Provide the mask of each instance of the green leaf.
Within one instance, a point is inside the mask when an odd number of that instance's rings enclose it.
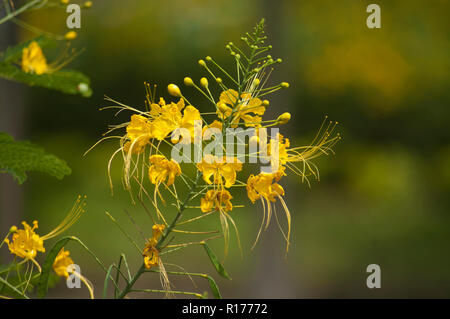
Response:
[[[206,277],[208,281],[212,292],[215,299],[222,299],[219,289],[216,283],[212,277],[208,276]]]
[[[18,62],[22,57],[22,52],[24,48],[29,46],[30,43],[34,41],[38,43],[41,48],[48,47],[55,47],[57,43],[56,40],[50,38],[45,36],[40,36],[36,38],[31,39],[13,47],[8,47],[4,53],[0,57],[0,62],[11,63]]]
[[[115,264],[111,264],[107,271],[106,276],[104,282],[104,284],[102,298],[105,299],[107,298],[108,283],[109,279],[113,280],[111,275],[114,265]]]
[[[90,97],[92,94],[92,90],[90,87],[90,80],[87,76],[80,72],[66,69],[54,72],[39,75],[27,73],[23,71],[15,65],[2,62],[0,62],[0,77],[25,84],[31,86],[37,86],[55,90],[68,94],[79,94],[85,97]]]
[[[27,141],[16,141],[8,134],[0,132],[0,172],[7,172],[13,175],[19,184],[22,184],[27,178],[26,172],[31,171],[36,171],[43,172],[60,179],[71,173],[71,169],[67,166],[66,162],[53,155],[45,153],[42,148]]]
[[[27,296],[6,280],[1,277],[0,278],[0,283],[1,283],[7,287],[7,288],[11,290],[11,292],[18,296],[18,297],[26,299],[29,299],[29,297]]]
[[[227,273],[223,266],[218,260],[216,256],[205,242],[203,245],[203,246],[217,272],[223,277],[227,279],[231,280],[230,276]]]
[[[68,241],[72,239],[71,237],[65,237],[54,244],[52,248],[46,258],[42,268],[42,272],[39,278],[37,288],[37,293],[39,298],[44,298],[47,292],[48,288],[48,284],[49,278],[52,268],[54,261],[61,249],[66,245]]]

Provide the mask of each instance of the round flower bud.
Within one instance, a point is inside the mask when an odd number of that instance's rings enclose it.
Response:
[[[262,105],[267,107],[268,105],[269,107],[270,102],[268,100],[264,100],[263,102],[262,100]]]
[[[205,59],[208,61],[211,61],[213,59],[209,56],[208,55]]]
[[[87,1],[84,3],[84,7],[87,8],[91,8],[93,3],[91,2],[93,1]]]
[[[222,83],[222,79],[219,77],[217,77],[216,80],[217,83],[220,84]]]
[[[280,58],[279,58],[275,61],[278,63],[282,63],[282,59]]]
[[[15,226],[11,226],[9,232],[11,233],[15,233],[17,231],[17,227]]]
[[[179,136],[177,137],[173,136],[171,137],[171,141],[173,144],[177,144],[180,140]]]
[[[185,77],[184,80],[184,84],[187,86],[193,86],[193,84],[194,84],[192,79],[189,77]]]
[[[202,87],[207,88],[208,86],[208,82],[207,78],[203,77],[200,79],[200,83]]]
[[[283,82],[279,85],[283,88],[288,88],[289,87],[289,83],[285,82]]]
[[[260,80],[256,78],[253,80],[253,85],[258,86],[260,84]]]
[[[291,114],[288,112],[286,112],[282,114],[277,118],[277,124],[279,124],[283,125],[289,122],[291,118]]]
[[[176,97],[181,97],[181,92],[178,86],[174,84],[169,84],[167,88],[169,94]]]
[[[205,61],[203,60],[199,60],[198,63],[200,66],[205,67],[206,65]]]
[[[76,38],[77,37],[77,33],[74,31],[70,31],[66,33],[64,37],[67,40],[72,40]]]

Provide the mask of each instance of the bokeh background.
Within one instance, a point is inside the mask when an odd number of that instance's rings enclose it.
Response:
[[[125,252],[134,270],[142,263],[139,254],[103,212],[108,211],[141,243],[143,239],[123,211],[128,210],[145,233],[150,234],[151,222],[140,205],[131,204],[129,195],[122,189],[120,180],[121,162],[117,159],[112,168],[116,194],[111,196],[107,178],[107,161],[118,145],[107,141],[83,158],[83,153],[99,139],[109,124],[120,123],[124,118],[113,118],[113,112],[97,110],[106,104],[103,94],[136,107],[144,106],[144,80],[159,84],[158,94],[168,98],[164,87],[171,82],[181,84],[185,75],[197,80],[204,74],[197,64],[198,59],[210,55],[227,67],[231,60],[224,47],[228,41],[235,42],[262,17],[266,18],[269,40],[273,45],[272,56],[284,58],[271,77],[272,82],[288,81],[290,88],[271,96],[270,117],[289,110],[293,115],[293,121],[280,129],[297,143],[308,143],[326,115],[340,122],[338,129],[344,139],[335,147],[336,155],[319,159],[321,181],[308,186],[295,177],[284,178],[285,197],[293,217],[292,242],[288,259],[284,258],[285,243],[275,223],[264,233],[255,249],[250,249],[260,225],[262,207],[249,202],[244,195],[236,198],[247,205],[232,212],[239,227],[244,251],[242,259],[235,241],[224,264],[234,280],[223,280],[217,276],[202,249],[194,246],[172,256],[167,262],[183,266],[187,271],[211,273],[218,280],[224,298],[375,298],[450,297],[450,231],[449,38],[449,1],[376,1],[381,7],[382,29],[368,29],[366,7],[374,1],[307,1],[177,0],[169,1],[131,0],[98,1],[82,15],[82,25],[76,45],[86,51],[70,65],[91,76],[94,95],[88,99],[1,81],[1,128],[17,138],[28,139],[67,161],[73,172],[61,182],[43,174],[31,174],[24,186],[18,187],[9,176],[1,176],[2,232],[23,220],[39,219],[41,234],[52,229],[69,210],[77,194],[88,195],[88,213],[68,232],[79,237],[108,264],[118,260],[120,252]],[[28,22],[58,33],[65,32],[65,11],[50,10],[23,16]],[[93,281],[99,295],[105,275],[87,254],[74,245],[69,247],[83,274]],[[366,266],[373,263],[381,265],[381,289],[367,289],[366,284]],[[62,280],[51,292],[52,297],[87,297],[87,291],[67,289]],[[16,43],[34,36],[29,32],[9,26],[2,42]],[[159,277],[149,274],[139,282],[142,287],[159,287]],[[194,289],[188,279],[171,277],[176,289]],[[204,112],[207,106],[194,91],[182,90]],[[218,227],[218,219],[204,221],[204,228]],[[220,240],[212,246],[220,254],[224,245]],[[202,281],[196,280],[197,290],[208,290]],[[2,248],[2,260],[10,259],[7,250]]]

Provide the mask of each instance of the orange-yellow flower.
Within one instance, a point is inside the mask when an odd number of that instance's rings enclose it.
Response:
[[[131,120],[129,124],[126,129],[129,141],[125,144],[124,149],[127,152],[131,151],[133,154],[137,154],[142,153],[145,147],[149,142],[152,137],[151,125],[148,118],[140,115],[135,114],[131,116]]]
[[[155,246],[156,246],[157,243],[159,239],[163,233],[164,229],[165,229],[165,225],[161,224],[156,224],[152,226],[152,237],[149,242]]]
[[[262,223],[256,239],[255,245],[258,239],[265,222],[265,229],[267,229],[271,219],[272,212],[274,211],[272,208],[272,204],[278,198],[282,205],[286,216],[288,228],[286,233],[279,227],[287,243],[286,252],[288,252],[291,224],[291,216],[288,208],[282,197],[284,194],[284,189],[277,183],[285,173],[284,172],[285,167],[280,166],[278,171],[274,173],[261,173],[256,176],[252,175],[248,178],[246,187],[249,199],[254,203],[256,200],[261,199],[264,203],[265,208]]]
[[[55,259],[53,264],[53,268],[55,272],[58,276],[67,277],[65,278],[69,277],[68,267],[74,263],[72,259],[69,255],[70,255],[70,252],[65,250],[62,248]]]
[[[143,252],[144,259],[144,263],[146,268],[149,269],[159,264],[159,252],[155,247],[150,245],[146,245]]]
[[[228,158],[228,163],[226,156],[221,159],[214,156],[207,154],[202,160],[202,162],[197,164],[198,170],[203,173],[203,178],[206,183],[210,184],[223,185],[227,188],[231,187],[236,181],[236,172],[242,170],[242,163],[235,158]],[[211,180],[211,176],[213,176],[213,183]]]
[[[22,53],[22,70],[27,73],[33,73],[39,75],[43,74],[48,72],[49,70],[46,59],[39,45],[36,41],[32,41],[28,47],[23,48]]]
[[[29,226],[25,221],[21,223],[24,227],[24,229],[20,229],[15,232],[12,236],[12,241],[5,239],[5,241],[8,245],[10,252],[22,258],[29,259],[34,259],[38,252],[45,252],[45,249],[43,245],[43,240],[35,231],[38,227],[38,222],[33,220],[33,227]]]
[[[163,232],[165,228],[165,226],[161,224],[155,224],[152,228],[153,235],[152,236],[147,242],[143,251],[144,263],[146,268],[149,269],[159,264],[159,251],[156,247],[157,243]]]
[[[245,93],[241,94],[241,101],[237,102],[238,94],[235,90],[230,89],[222,92],[219,98],[218,107],[217,111],[219,118],[223,119],[227,118],[233,114],[233,117],[231,121],[231,126],[234,127],[238,125],[241,119],[246,126],[259,126],[262,119],[261,117],[265,112],[265,107],[259,98],[252,98],[250,93]],[[232,111],[234,106],[234,112]]]
[[[231,202],[232,197],[229,191],[224,189],[222,190],[210,190],[206,192],[205,196],[201,199],[201,203],[200,207],[202,212],[211,212],[213,209],[219,211],[223,211],[227,212],[232,210],[233,206]]]
[[[172,159],[169,161],[165,156],[161,155],[150,155],[150,161],[149,176],[151,183],[158,185],[162,183],[166,182],[167,186],[169,186],[173,184],[177,176],[181,175],[181,169],[178,163]]]
[[[246,188],[249,199],[254,203],[258,199],[262,197],[268,201],[275,202],[277,197],[284,195],[284,190],[281,185],[277,183],[284,174],[284,167],[280,167],[280,171],[273,173],[261,173],[255,176],[251,174],[248,179]]]
[[[162,140],[168,136],[175,129],[180,126],[182,120],[182,116],[181,111],[184,107],[184,100],[180,99],[180,100],[177,104],[173,103],[167,104],[165,102],[161,97],[159,104],[155,103],[151,104],[150,116],[152,117],[152,122],[151,129],[153,137],[159,140]]]

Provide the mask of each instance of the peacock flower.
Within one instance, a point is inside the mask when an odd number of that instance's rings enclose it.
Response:
[[[6,239],[5,241],[7,244],[11,253],[21,258],[33,260],[36,256],[38,252],[45,252],[45,249],[43,245],[43,239],[35,231],[38,227],[38,221],[33,221],[33,227],[29,226],[24,220],[22,223],[24,229],[20,229],[15,232],[12,236],[12,240]]]
[[[190,105],[184,109],[183,113],[183,117],[181,122],[180,127],[181,128],[187,129],[190,133],[191,141],[186,142],[190,142],[194,141],[194,133],[195,125],[196,121],[201,121],[202,119],[199,110],[197,110],[194,106]]]
[[[152,136],[158,140],[162,140],[167,137],[170,133],[181,125],[182,117],[181,110],[185,107],[183,98],[176,104],[174,103],[166,104],[163,98],[160,98],[159,104],[153,103],[151,105],[151,109],[149,113],[152,118],[151,125]]]
[[[152,127],[148,118],[140,115],[135,114],[131,116],[131,120],[129,124],[126,128],[128,141],[124,146],[124,149],[127,153],[131,151],[132,154],[138,154],[142,153],[145,147],[150,141],[152,137]]]
[[[281,166],[279,171],[275,173],[261,173],[255,176],[251,174],[247,181],[247,193],[249,198],[253,203],[258,199],[262,198],[269,202],[275,202],[278,197],[284,195],[284,190],[281,185],[277,183],[281,178],[284,174],[284,167]]]
[[[239,247],[242,253],[238,230],[236,225],[233,219],[229,213],[233,208],[233,206],[231,202],[232,196],[228,190],[222,189],[217,190],[210,190],[206,192],[205,196],[201,198],[201,202],[200,207],[202,212],[207,213],[214,211],[218,211],[219,213],[223,236],[224,236],[225,251],[224,252],[225,256],[227,255],[228,251],[230,233],[229,230],[229,223],[231,223],[235,231],[237,238]]]
[[[165,228],[165,225],[161,224],[155,224],[152,228],[152,236],[147,242],[145,246],[143,251],[144,263],[146,268],[149,269],[159,264],[160,259],[159,256],[159,251],[156,247],[157,244]]]
[[[288,251],[291,225],[291,216],[288,208],[282,197],[285,193],[283,187],[277,183],[285,174],[284,172],[285,168],[281,165],[278,171],[273,173],[261,173],[257,175],[252,175],[248,178],[246,187],[248,196],[252,203],[259,199],[262,201],[263,207],[263,219],[254,245],[256,245],[260,235],[261,231],[265,223],[265,230],[269,225],[272,213],[276,211],[272,208],[272,203],[276,202],[277,197],[279,199],[283,206],[287,221],[288,227],[287,234],[279,227],[287,243],[286,252]]]
[[[159,252],[154,246],[147,244],[143,252],[144,262],[146,269],[150,269],[153,267],[158,265],[160,260],[159,256]]]
[[[245,126],[251,127],[260,126],[262,118],[261,117],[265,112],[265,107],[259,98],[252,98],[250,93],[242,93],[239,102],[238,99],[239,94],[235,90],[229,89],[221,93],[217,107],[217,114],[220,119],[225,119],[232,116],[231,122],[231,126],[236,127],[239,123],[241,119],[244,122]]]
[[[302,181],[305,180],[309,183],[308,176],[314,175],[313,176],[318,179],[320,178],[318,167],[311,160],[323,155],[335,154],[332,148],[341,138],[339,134],[332,136],[332,133],[337,123],[330,122],[327,127],[321,126],[318,132],[310,145],[291,148],[289,139],[278,133],[276,139],[271,139],[267,146],[267,153],[270,157],[272,167],[276,169],[278,165],[286,166],[289,169],[294,173],[302,177]],[[272,153],[272,149],[276,150]]]
[[[74,262],[70,256],[70,252],[62,248],[59,252],[54,261],[52,267],[56,274],[59,276],[67,278],[72,274],[76,276],[85,284],[89,291],[91,299],[94,299],[94,289],[92,283],[88,279],[81,275],[81,273],[77,272],[74,266]]]
[[[31,74],[41,75],[49,71],[49,67],[47,63],[46,59],[39,45],[36,41],[32,41],[28,47],[23,48],[22,53],[22,70],[27,73],[33,73]]]
[[[5,240],[11,253],[21,258],[32,261],[40,269],[39,265],[35,259],[37,252],[45,252],[44,241],[51,238],[58,236],[73,225],[85,211],[85,197],[79,196],[74,205],[69,213],[58,226],[47,234],[43,236],[38,235],[35,231],[38,227],[38,221],[33,221],[33,227],[24,221],[22,223],[24,229],[18,229],[16,228],[10,241],[7,237]]]
[[[65,250],[62,248],[55,259],[52,267],[55,272],[58,276],[65,277],[69,277],[69,273],[70,267],[68,267],[74,264],[74,263],[71,257],[70,256],[70,252]]]
[[[150,155],[150,160],[149,177],[152,184],[158,185],[162,183],[166,183],[167,187],[173,184],[175,180],[175,178],[181,174],[181,169],[178,163],[172,159],[169,161],[165,156],[161,155]]]
[[[236,158],[230,158],[224,157],[221,159],[215,156],[209,154],[203,157],[202,162],[197,164],[198,170],[203,173],[203,178],[206,183],[218,185],[223,187],[223,185],[228,188],[235,184],[236,180],[236,172],[241,171],[242,169],[242,163]],[[213,176],[213,183],[211,180],[211,176]]]
[[[224,190],[210,190],[206,192],[205,196],[201,199],[201,203],[200,207],[202,212],[210,212],[213,210],[219,211],[223,211],[227,212],[232,210],[233,206],[230,200],[233,198],[228,190],[222,189]]]

